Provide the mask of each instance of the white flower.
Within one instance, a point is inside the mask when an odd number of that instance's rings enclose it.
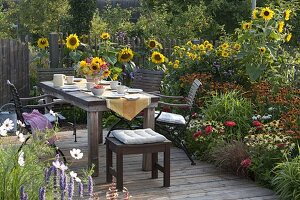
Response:
[[[252,118],[252,120],[257,120],[258,119],[257,116],[254,115]]]
[[[21,127],[25,127],[25,124],[23,123],[19,120],[17,120],[17,124]]]
[[[274,107],[270,107],[269,106],[268,111],[272,111],[276,109]]]
[[[59,162],[59,160],[57,160],[53,162],[52,163],[54,167],[63,171],[67,170],[68,168],[63,162]]]
[[[256,116],[258,120],[259,119],[261,118],[261,115],[258,115]]]
[[[71,171],[70,174],[71,177],[76,178],[77,177],[77,173],[76,173],[73,171]]]
[[[63,172],[64,171],[68,169],[68,167],[62,162],[61,161],[60,168]]]
[[[3,122],[2,126],[4,126],[7,131],[9,131],[13,129],[14,128],[14,124],[12,120],[8,119],[7,119]]]
[[[58,169],[60,168],[60,164],[59,160],[55,160],[57,161],[52,162],[53,166]]]
[[[21,133],[18,131],[16,131],[16,134],[20,142],[24,142],[25,141],[25,137],[24,137],[23,133]]]
[[[52,110],[50,110],[49,113],[55,117],[56,115],[56,113]]]
[[[19,156],[18,161],[19,165],[23,167],[25,164],[24,156],[24,152],[22,150],[19,154]]]
[[[70,150],[70,153],[73,158],[77,159],[81,159],[83,156],[83,154],[80,149],[77,149],[73,148],[73,150]]]
[[[272,115],[268,114],[270,115],[265,115],[260,118],[263,120],[265,120],[273,118],[272,117]]]
[[[81,182],[81,179],[77,177],[75,177],[75,181],[77,182]]]
[[[7,132],[6,128],[2,125],[0,128],[0,135],[3,136],[7,136]]]

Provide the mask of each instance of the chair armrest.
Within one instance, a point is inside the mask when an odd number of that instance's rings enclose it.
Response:
[[[170,98],[178,100],[179,99],[185,99],[185,97],[183,96],[171,96],[159,94],[154,94],[156,95],[163,98]]]
[[[182,104],[168,103],[160,101],[157,103],[161,106],[167,106],[175,108],[190,108],[190,105],[186,104]]]
[[[25,105],[24,108],[29,108],[31,109],[38,108],[36,109],[40,108],[44,108],[50,106],[57,105],[61,105],[61,102],[51,102],[49,103],[42,104],[32,105]]]
[[[19,99],[22,101],[34,100],[38,100],[46,97],[57,98],[52,95],[46,94],[43,95],[38,96],[34,97],[22,98]]]

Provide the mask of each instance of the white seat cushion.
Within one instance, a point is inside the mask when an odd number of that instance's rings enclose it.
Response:
[[[149,143],[162,142],[166,140],[166,138],[162,135],[156,132],[149,128],[147,129],[127,130],[115,130],[111,132],[115,138],[126,144],[142,144]]]
[[[162,112],[160,116],[157,119],[157,121],[166,123],[179,124],[185,125],[186,123],[186,121],[182,115],[171,113],[166,112]],[[156,118],[159,113],[159,111],[155,111],[155,116]]]

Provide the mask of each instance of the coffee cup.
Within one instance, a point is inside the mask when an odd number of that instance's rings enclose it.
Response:
[[[117,86],[122,84],[118,81],[111,81],[110,84],[111,89],[113,89],[113,90],[117,89]]]
[[[65,76],[64,74],[54,74],[53,77],[53,86],[55,87],[59,87],[64,86],[64,82]]]
[[[67,84],[73,84],[74,82],[74,76],[66,76],[66,80]]]
[[[127,87],[123,85],[118,85],[117,88],[117,93],[120,94],[125,94]]]
[[[92,91],[90,90],[94,87],[95,83],[93,82],[86,82],[86,86],[87,90]]]

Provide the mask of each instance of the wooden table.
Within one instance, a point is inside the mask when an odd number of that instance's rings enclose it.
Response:
[[[82,91],[65,92],[59,88],[54,88],[52,81],[38,82],[38,86],[43,89],[44,93],[50,94],[84,110],[87,111],[87,118],[88,140],[88,166],[90,167],[94,164],[94,172],[93,176],[98,176],[99,172],[99,162],[98,145],[103,143],[102,120],[102,112],[108,110],[105,99],[101,99]],[[154,131],[154,122],[155,108],[158,104],[159,97],[149,94],[143,93],[151,97],[151,102],[149,106],[144,109],[144,117],[143,128],[152,128]],[[151,155],[146,154],[143,158],[143,170],[151,170]]]

